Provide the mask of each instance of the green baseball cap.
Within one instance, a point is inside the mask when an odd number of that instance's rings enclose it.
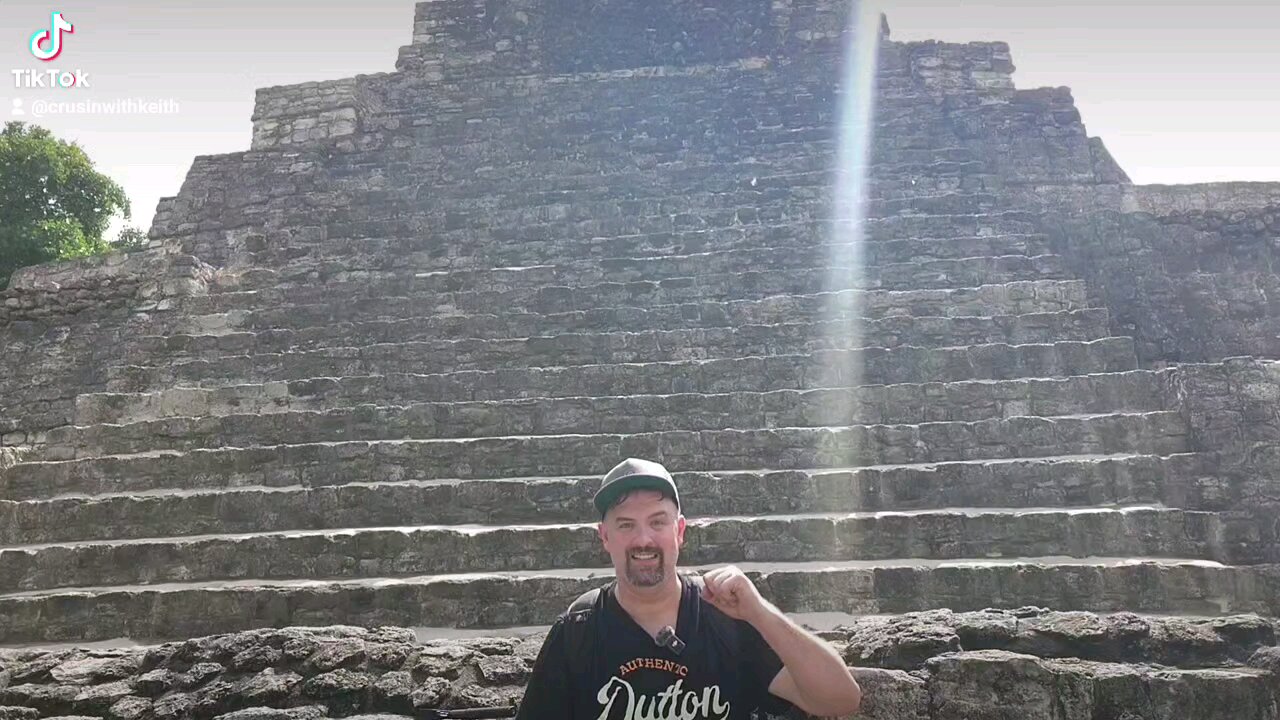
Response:
[[[664,466],[656,462],[634,458],[629,458],[617,464],[605,477],[594,497],[594,504],[602,517],[622,493],[637,489],[651,489],[670,494],[679,510],[680,502],[678,491],[671,475]]]

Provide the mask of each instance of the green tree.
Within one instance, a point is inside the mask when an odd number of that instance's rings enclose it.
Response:
[[[0,132],[0,288],[6,287],[13,271],[28,265],[101,253],[114,249],[103,237],[112,219],[118,211],[127,219],[132,211],[122,188],[111,179],[95,170],[91,161],[79,146],[56,138],[46,128],[9,121]]]
[[[149,240],[146,232],[134,226],[128,226],[120,230],[114,243],[112,249],[127,252],[131,252],[145,249]]]

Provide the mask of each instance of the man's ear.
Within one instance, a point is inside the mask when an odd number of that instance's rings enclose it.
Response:
[[[677,542],[678,546],[682,547],[684,543],[686,524],[686,520],[683,514],[679,514],[677,522]]]
[[[603,520],[599,522],[597,527],[598,535],[603,544],[608,542],[607,527]]]

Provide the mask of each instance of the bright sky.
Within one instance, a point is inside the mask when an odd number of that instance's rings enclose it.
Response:
[[[176,194],[194,156],[245,150],[249,145],[255,88],[393,70],[398,47],[410,42],[413,0],[366,0],[358,4],[284,0],[226,0],[218,3],[130,2],[62,2],[52,5],[24,0],[0,0],[0,118],[34,121],[83,146],[101,170],[122,183],[135,205],[132,223],[147,229],[159,198]],[[1090,135],[1100,136],[1135,183],[1177,183],[1234,180],[1280,180],[1280,4],[1264,0],[1225,0],[1219,3],[1142,0],[1076,0],[1052,3],[1030,0],[883,0],[894,40],[1004,40],[1011,45],[1017,87],[1071,86]],[[177,110],[170,114],[32,115],[36,101],[65,98],[107,102],[127,99],[171,102]],[[44,64],[27,51],[31,33],[49,27],[51,11],[58,10],[75,25],[59,58]],[[11,70],[52,68],[84,72],[88,89],[18,88]],[[26,115],[14,119],[17,99]]]

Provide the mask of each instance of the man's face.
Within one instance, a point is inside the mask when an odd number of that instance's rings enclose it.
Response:
[[[638,490],[630,493],[622,502],[610,509],[599,526],[600,537],[613,562],[618,579],[636,588],[647,588],[659,585],[675,573],[680,548],[683,543],[686,523],[673,501],[656,491]]]

